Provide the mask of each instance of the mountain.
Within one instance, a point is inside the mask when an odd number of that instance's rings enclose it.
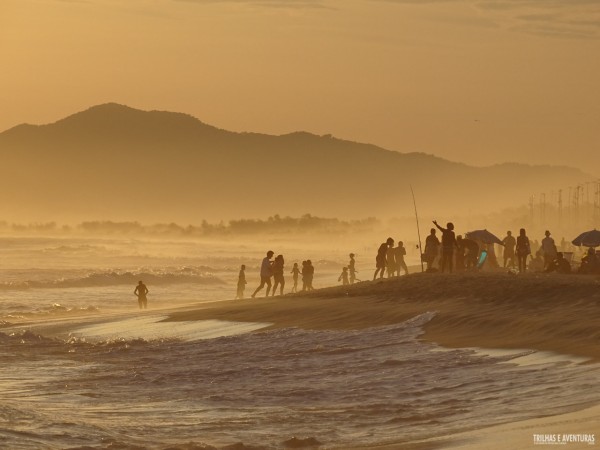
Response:
[[[112,103],[96,106],[48,125],[19,125],[0,134],[0,202],[0,218],[31,220],[77,220],[94,219],[197,222],[203,219],[211,220],[309,213],[329,217],[403,216],[412,214],[413,206],[409,185],[413,186],[423,214],[434,214],[442,220],[453,215],[499,210],[504,207],[525,204],[531,194],[546,192],[591,179],[576,168],[503,164],[482,168],[449,161],[423,153],[400,153],[375,146],[301,132],[278,136],[250,133],[236,133],[212,127],[186,114],[157,111],[143,111]]]

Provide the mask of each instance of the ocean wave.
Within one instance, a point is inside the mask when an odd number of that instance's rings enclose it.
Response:
[[[185,268],[169,271],[151,271],[151,270],[136,272],[128,271],[111,271],[93,272],[81,277],[69,278],[62,278],[51,280],[40,280],[10,281],[0,282],[0,290],[12,290],[56,288],[99,287],[125,285],[136,285],[139,280],[143,280],[146,284],[156,285],[179,284],[189,283],[190,284],[225,284],[224,281],[209,273],[201,271],[195,268],[185,267]]]

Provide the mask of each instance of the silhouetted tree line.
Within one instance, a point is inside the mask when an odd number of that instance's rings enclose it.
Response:
[[[43,232],[50,233],[73,232],[82,232],[88,234],[123,234],[134,235],[138,234],[153,235],[188,236],[229,236],[245,234],[277,234],[318,232],[322,234],[332,234],[366,232],[381,224],[376,218],[370,218],[346,221],[335,218],[325,218],[305,214],[300,217],[293,217],[276,215],[269,217],[265,220],[257,219],[246,219],[232,220],[228,222],[210,223],[205,220],[199,225],[189,225],[185,226],[174,223],[148,225],[144,225],[136,221],[86,221],[74,226],[60,226],[53,222],[46,223],[16,224],[0,221],[0,231],[11,232]]]

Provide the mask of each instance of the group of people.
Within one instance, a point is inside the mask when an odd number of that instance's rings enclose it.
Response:
[[[283,296],[283,291],[285,286],[284,267],[285,262],[283,255],[277,255],[273,261],[274,252],[269,250],[263,259],[261,264],[260,275],[260,284],[250,297],[255,298],[258,292],[266,286],[266,296],[268,297],[270,293],[274,296],[279,286],[279,294]],[[293,267],[291,271],[292,277],[294,283],[291,292],[297,292],[298,286],[298,278],[302,275],[302,291],[308,291],[313,290],[314,267],[310,259],[302,262],[302,269],[299,268],[298,263],[294,263]],[[245,275],[246,266],[241,264],[238,280],[236,298],[243,299],[245,287],[247,283]],[[273,284],[270,280],[273,279]]]
[[[387,271],[388,277],[400,276],[401,272],[401,268],[408,275],[408,269],[404,259],[406,254],[406,250],[402,241],[398,241],[397,246],[394,248],[394,239],[390,237],[379,246],[376,258],[376,269],[373,278],[374,281],[378,277],[383,278],[385,272]]]
[[[460,235],[456,236],[454,230],[454,223],[448,222],[445,228],[441,226],[434,219],[433,223],[442,234],[441,243],[437,236],[437,229],[431,228],[429,236],[426,238],[424,251],[422,253],[422,261],[427,264],[427,272],[438,271],[434,264],[439,257],[439,270],[452,272],[454,267],[458,270],[473,269],[477,267],[479,263],[479,258],[482,245],[473,239],[467,238]]]
[[[422,261],[427,264],[427,272],[477,269],[486,259],[491,266],[499,267],[492,245],[455,234],[453,222],[447,222],[445,229],[434,220],[435,228],[431,228],[430,233],[425,242],[425,247],[421,253]],[[534,253],[525,229],[521,228],[516,239],[509,230],[501,242],[503,249],[503,268],[516,269],[520,272],[529,271],[571,273],[571,264],[562,251],[558,251],[556,244],[549,231],[545,231],[545,236]],[[373,279],[383,278],[386,271],[388,277],[400,276],[402,271],[408,275],[408,268],[404,258],[407,252],[402,241],[398,241],[396,247],[394,239],[390,237],[379,246],[376,258],[376,268]],[[268,251],[261,264],[260,275],[260,283],[251,296],[253,299],[266,285],[266,296],[274,295],[279,287],[279,295],[283,295],[285,284],[283,255],[277,255],[273,261],[274,251]],[[314,266],[310,260],[302,261],[302,268],[295,262],[291,271],[293,282],[292,293],[298,292],[298,282],[301,275],[302,291],[313,291]],[[600,274],[600,257],[596,253],[594,248],[590,248],[582,259],[578,272],[586,274]],[[338,279],[344,286],[358,282],[355,255],[350,252],[348,265],[344,267]],[[134,290],[140,309],[147,309],[147,295],[149,291],[141,280]],[[243,299],[246,285],[245,265],[241,265],[238,278],[236,298]],[[441,242],[437,235],[438,229],[441,233]],[[565,247],[562,241],[561,248]]]
[[[493,244],[488,244],[460,236],[455,236],[454,225],[450,221],[444,229],[434,220],[433,222],[442,234],[441,243],[436,234],[436,229],[432,228],[426,242],[422,258],[427,265],[427,271],[431,272],[439,270],[452,272],[454,263],[457,270],[473,269],[479,266],[487,259],[491,266],[498,267],[498,263],[495,256]],[[572,267],[563,252],[559,251],[549,230],[545,230],[545,236],[534,253],[525,229],[521,228],[517,237],[513,236],[511,231],[507,231],[507,235],[500,241],[503,248],[503,268],[518,268],[518,272],[524,272],[528,269],[532,271],[570,273]],[[600,261],[596,256],[594,249],[590,249],[583,259],[579,272],[584,273],[594,273],[600,270]],[[439,257],[439,269],[434,264]],[[485,250],[485,256],[481,257]]]

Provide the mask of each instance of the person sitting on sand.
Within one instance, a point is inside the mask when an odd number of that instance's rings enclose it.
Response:
[[[529,240],[527,236],[524,228],[521,228],[518,236],[516,240],[516,251],[518,263],[519,273],[525,273],[527,266],[527,258],[531,253],[531,249]]]
[[[449,272],[452,273],[453,267],[453,257],[454,249],[456,246],[456,240],[454,231],[454,226],[452,222],[448,222],[446,228],[441,227],[435,219],[433,222],[436,226],[442,233],[442,256],[440,264],[440,268],[443,274],[447,265],[448,266]]]
[[[387,242],[381,244],[378,250],[376,258],[376,270],[373,279],[374,281],[379,273],[381,279],[383,278],[386,267],[386,262],[387,252],[388,248],[394,244],[394,240],[390,237],[385,241]]]
[[[563,274],[567,274],[571,273],[571,267],[568,261],[564,257],[563,252],[557,252],[557,255],[554,261],[551,262],[545,270],[546,273],[555,272]]]
[[[592,274],[600,272],[600,262],[594,248],[589,248],[585,256],[582,258],[580,267],[579,268],[578,273],[585,274]]]
[[[435,270],[433,265],[437,256],[439,252],[440,242],[436,235],[436,230],[433,228],[430,229],[430,235],[426,238],[424,251],[422,255],[422,260],[427,263],[427,272],[431,272]]]
[[[403,241],[398,241],[397,246],[395,249],[395,255],[397,275],[400,276],[400,269],[404,270],[406,276],[408,274],[408,269],[404,259],[404,257],[406,254],[406,250],[403,244]]]
[[[478,263],[479,245],[474,240],[467,238],[463,238],[460,235],[457,239],[457,249],[458,247],[456,262],[457,268],[459,268],[459,259],[461,254],[464,264],[463,268],[470,269],[475,269]]]
[[[291,273],[293,277],[293,280],[294,284],[291,291],[293,293],[297,293],[298,277],[301,272],[298,266],[298,263],[294,263]]]
[[[139,282],[135,289],[134,288],[134,293],[138,298],[139,309],[147,309],[147,295],[149,291],[146,286],[142,281],[139,281]]]
[[[348,267],[343,267],[342,273],[341,274],[338,279],[338,283],[340,281],[342,281],[343,285],[348,285],[350,284],[349,279]]]
[[[237,290],[236,299],[242,299],[244,298],[244,294],[245,286],[247,283],[245,276],[245,270],[246,266],[245,265],[241,265],[240,271],[238,277]]]
[[[355,267],[355,256],[354,252],[349,254],[350,260],[348,265],[349,273],[349,278],[350,284],[354,284],[355,281],[361,281],[356,278],[356,273],[358,272]]]
[[[283,290],[285,285],[284,272],[284,260],[283,255],[278,255],[275,259],[272,267],[272,271],[274,280],[274,284],[272,292],[272,296],[275,296],[276,291],[278,286],[280,286],[280,295],[283,295]]]
[[[509,260],[510,262],[510,267],[515,267],[514,257],[515,259],[515,253],[516,239],[512,235],[512,231],[507,231],[507,235],[502,241],[504,247],[503,254],[503,267],[506,268]]]
[[[272,265],[271,259],[275,253],[273,251],[269,250],[266,257],[262,261],[260,273],[261,282],[254,292],[251,297],[255,298],[256,294],[266,285],[267,285],[266,295],[268,298],[271,287]]]
[[[534,272],[543,272],[546,268],[546,266],[543,257],[543,253],[541,249],[541,247],[535,254],[532,258],[529,264],[528,269],[529,271]]]

